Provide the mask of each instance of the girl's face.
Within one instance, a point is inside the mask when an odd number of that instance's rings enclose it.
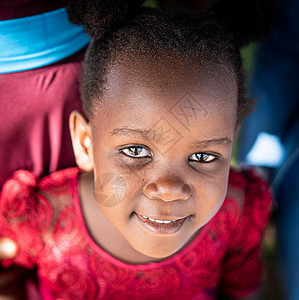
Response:
[[[167,63],[167,67],[160,63],[150,62],[138,58],[129,65],[117,63],[108,74],[106,89],[100,105],[92,121],[88,124],[90,137],[92,142],[88,151],[89,163],[94,169],[94,194],[103,214],[133,248],[146,256],[164,258],[173,254],[190,242],[197,232],[216,214],[223,202],[226,195],[233,141],[235,137],[237,98],[237,87],[235,78],[228,68],[216,66],[208,68],[200,67],[195,64],[186,66],[178,62]]]

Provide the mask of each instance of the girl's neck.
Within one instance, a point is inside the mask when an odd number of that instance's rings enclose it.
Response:
[[[121,234],[105,216],[102,212],[92,193],[93,187],[93,172],[88,173],[84,172],[79,174],[78,181],[78,187],[80,203],[85,223],[91,237],[101,248],[114,257],[123,261],[133,264],[142,264],[162,260],[155,258],[146,256],[135,250],[124,238]]]

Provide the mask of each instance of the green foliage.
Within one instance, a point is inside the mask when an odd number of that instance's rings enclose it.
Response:
[[[241,53],[244,65],[244,68],[247,74],[250,75],[253,70],[254,57],[256,49],[256,45],[255,43],[251,43],[251,44],[241,50]]]
[[[146,0],[143,5],[143,6],[152,7],[156,8],[157,6],[157,2],[154,0]]]

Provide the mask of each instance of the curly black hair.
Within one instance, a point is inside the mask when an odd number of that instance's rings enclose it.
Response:
[[[81,86],[81,97],[84,110],[88,117],[92,118],[95,106],[104,92],[107,72],[111,66],[125,57],[133,58],[138,52],[149,57],[164,58],[166,54],[186,62],[191,60],[202,65],[214,64],[228,66],[235,74],[238,87],[238,123],[245,117],[250,109],[250,103],[245,97],[245,79],[240,52],[240,48],[251,42],[256,42],[266,37],[271,31],[275,18],[275,0],[221,0],[215,3],[210,11],[202,13],[173,11],[165,11],[141,6],[143,0],[72,0],[69,4],[67,9],[70,21],[76,24],[83,24],[86,31],[92,38],[85,57],[83,78]]]

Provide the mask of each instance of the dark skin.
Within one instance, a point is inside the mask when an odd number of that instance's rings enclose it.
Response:
[[[97,190],[97,179],[107,173],[117,174],[125,182],[126,194],[120,203],[111,207],[103,206],[100,192],[96,194],[100,208],[97,222],[105,222],[94,225],[88,214],[88,205],[95,206],[92,195],[81,200],[91,232],[99,237],[99,243],[109,252],[121,259],[133,263],[143,263],[167,258],[186,246],[203,226],[216,214],[224,200],[227,190],[227,183],[232,151],[232,144],[235,137],[237,96],[236,84],[228,84],[234,79],[227,68],[218,68],[217,72],[190,65],[183,66],[180,62],[173,61],[172,65],[162,66],[158,63],[149,63],[142,58],[138,61],[135,56],[135,63],[130,64],[130,71],[123,65],[116,64],[108,74],[107,89],[103,98],[101,108],[89,123],[75,113],[71,119],[71,132],[78,165],[85,171],[93,169],[95,190]],[[194,104],[195,118],[189,120],[189,129],[185,128],[168,110],[186,93],[191,93],[206,110],[207,115]],[[185,218],[184,226],[174,233],[161,234],[144,229],[138,220],[138,215],[168,222]],[[163,139],[155,139],[153,130],[158,122],[163,122],[159,125],[173,127],[169,139],[180,139],[166,152]],[[136,251],[142,254],[143,258],[130,260],[124,253],[124,249],[132,253]],[[115,237],[115,242],[123,240],[128,244],[111,245],[111,234]],[[84,142],[87,137],[92,141],[86,154]],[[112,188],[105,191],[105,194],[114,193]],[[137,148],[141,152],[136,155],[133,153]],[[85,153],[87,160],[81,165]],[[111,228],[109,236],[106,228]],[[221,113],[218,106],[222,107]]]
[[[79,181],[80,198],[87,226],[96,243],[113,256],[128,263],[137,264],[159,261],[167,258],[186,247],[220,208],[227,192],[227,182],[233,143],[237,135],[236,113],[237,105],[237,85],[230,69],[223,66],[200,67],[195,64],[185,65],[175,60],[166,66],[153,61],[149,62],[143,57],[135,57],[127,68],[127,64],[116,63],[111,69],[107,77],[106,89],[94,117],[89,122],[79,112],[73,112],[70,118],[70,124],[73,146],[78,166],[87,172],[81,175]],[[185,93],[190,93],[208,113],[205,114],[194,106],[193,111],[197,109],[196,117],[188,119],[188,129],[169,111]],[[186,217],[182,227],[173,233],[165,234],[150,230],[140,222],[136,215],[141,215],[157,220],[171,221]],[[104,194],[112,197],[115,191],[111,185],[102,190],[98,180],[102,175],[112,173],[119,176],[119,185],[127,189],[120,202],[109,208],[105,203]],[[166,149],[162,139],[153,139],[158,136],[152,132],[157,123],[163,127],[170,124],[175,130],[169,134],[174,140],[179,132],[180,138],[170,149]],[[96,203],[91,192],[94,188],[96,192]],[[249,296],[241,299],[255,299]]]
[[[237,83],[229,67],[223,66],[200,67],[195,63],[185,64],[174,59],[166,64],[158,61],[151,61],[141,56],[136,56],[130,60],[130,65],[117,63],[111,68],[107,76],[106,89],[94,116],[88,121],[79,112],[73,112],[70,117],[70,129],[77,165],[84,171],[79,178],[79,195],[86,224],[93,239],[112,256],[132,264],[140,264],[164,260],[186,247],[221,207],[227,192],[227,185],[233,142],[237,135]],[[111,206],[106,206],[103,194],[112,198],[116,192],[115,188],[125,187],[125,191],[120,201]],[[163,222],[162,231],[149,229],[137,215],[147,217]],[[106,174],[115,174],[118,180],[114,184],[102,187],[97,179]],[[168,129],[167,138],[177,141],[170,147],[159,133],[161,126]],[[170,231],[165,222],[182,220],[183,224]],[[188,113],[181,115],[181,107],[189,106]],[[193,96],[193,103],[183,97],[188,94]],[[177,115],[172,109],[179,103]],[[95,189],[96,201],[92,193]]]

